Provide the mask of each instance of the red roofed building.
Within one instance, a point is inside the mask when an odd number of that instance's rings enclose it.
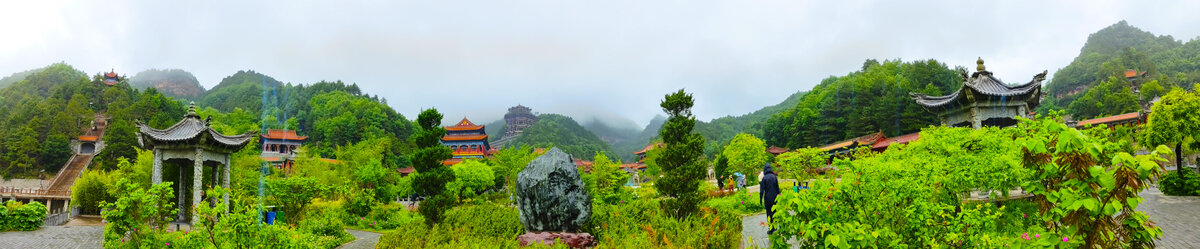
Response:
[[[783,153],[785,153],[789,151],[789,149],[777,147],[776,146],[772,146],[768,148],[765,151],[772,154],[773,155],[777,156]]]
[[[821,150],[827,152],[832,155],[839,155],[848,153],[861,146],[871,146],[880,141],[887,138],[881,132],[877,132],[872,134],[867,135],[835,143],[820,147]]]
[[[872,151],[882,152],[887,150],[890,145],[895,144],[907,144],[920,138],[919,132],[917,132],[908,134],[890,138],[886,138],[879,141],[872,145]]]
[[[466,158],[477,158],[481,159],[487,157],[491,149],[485,129],[485,125],[477,125],[471,122],[466,118],[464,118],[454,126],[445,127],[446,131],[446,135],[441,139],[441,143],[451,149],[453,158],[450,160],[443,161],[443,165],[452,165],[457,163]]]
[[[1147,73],[1145,72],[1139,72],[1135,70],[1126,70],[1124,74],[1126,78],[1131,79],[1143,76]]]
[[[291,172],[297,150],[308,137],[297,135],[296,130],[269,129],[266,134],[261,134],[262,141],[262,152],[259,157],[265,161],[273,165],[273,166],[286,172]]]

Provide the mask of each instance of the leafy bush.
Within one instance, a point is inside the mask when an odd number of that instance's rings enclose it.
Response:
[[[374,195],[374,191],[358,191],[354,194],[349,196],[349,202],[346,206],[346,211],[351,215],[357,217],[363,217],[368,215],[372,211],[372,207],[375,203]]]
[[[106,201],[110,202],[115,201],[114,196],[110,195],[108,191],[112,181],[108,174],[101,170],[96,169],[86,171],[82,174],[71,188],[71,194],[72,198],[71,202],[72,206],[80,207],[81,212],[85,214],[98,214],[100,211],[100,203]]]
[[[477,248],[484,245],[488,248],[517,248],[515,237],[524,233],[523,227],[519,220],[516,208],[487,204],[467,206],[458,207],[446,212],[444,222],[435,224],[431,229],[421,225],[421,221],[416,219],[410,220],[398,226],[405,228],[384,234],[381,238],[377,248]]]
[[[305,218],[299,222],[299,230],[305,233],[321,236],[327,236],[340,237],[350,235],[344,231],[343,214],[341,208],[334,203],[322,202],[316,202],[308,207],[304,216]]]
[[[455,176],[454,181],[449,182],[446,186],[446,191],[450,194],[455,195],[458,202],[468,202],[478,196],[478,194],[494,186],[495,186],[493,170],[490,167],[480,161],[472,160],[466,160],[450,167]]]
[[[749,193],[745,190],[741,190],[732,195],[720,198],[710,199],[704,202],[703,206],[719,210],[729,211],[740,215],[744,215],[765,212],[765,208],[759,199],[760,193]]]
[[[104,240],[107,248],[112,243],[127,241],[134,245],[150,245],[159,241],[154,234],[163,232],[169,222],[174,220],[178,210],[174,202],[174,193],[171,187],[172,183],[168,182],[153,185],[149,190],[145,190],[126,179],[122,179],[117,182],[118,193],[126,193],[114,202],[103,204],[105,210],[101,214],[106,222],[104,232]]]
[[[0,231],[18,230],[19,231],[32,231],[41,228],[46,217],[47,207],[41,203],[36,201],[25,204],[12,200],[8,200],[4,206],[0,206]]]
[[[1198,174],[1189,169],[1182,169],[1170,174],[1166,174],[1161,180],[1159,185],[1162,192],[1167,195],[1179,196],[1184,195],[1200,195],[1200,174]]]
[[[775,246],[784,246],[783,242],[793,238],[808,247],[1040,247],[1132,248],[1153,247],[1153,239],[1161,237],[1161,230],[1151,224],[1144,213],[1134,211],[1141,199],[1138,195],[1161,170],[1159,153],[1168,152],[1164,146],[1149,155],[1135,157],[1119,150],[1105,150],[1121,146],[1102,139],[1096,139],[1053,120],[1046,119],[1037,121],[1024,120],[1016,127],[979,129],[935,127],[922,131],[921,140],[875,155],[860,157],[853,161],[837,161],[841,180],[822,179],[814,180],[807,191],[785,191],[779,199],[772,226],[778,230],[770,236]],[[1028,201],[1004,201],[1002,197],[1018,186],[1031,194]],[[974,201],[966,198],[972,193],[991,193],[989,201]]]
[[[737,248],[741,241],[742,222],[740,216],[731,212],[717,209],[701,208],[697,214],[681,219],[676,219],[665,215],[659,200],[651,199],[641,199],[613,205],[593,204],[593,215],[585,231],[595,235],[599,241],[598,248]]]
[[[327,190],[325,185],[319,183],[318,179],[311,177],[290,177],[286,178],[268,179],[266,182],[266,188],[269,195],[273,201],[273,204],[279,206],[286,216],[284,220],[291,224],[295,224],[299,219],[300,215],[304,209],[314,198],[318,197]]]
[[[417,213],[410,211],[401,205],[395,203],[378,206],[372,209],[371,213],[364,217],[358,217],[353,224],[357,227],[372,230],[387,230],[399,228],[403,225],[415,221],[424,219]]]

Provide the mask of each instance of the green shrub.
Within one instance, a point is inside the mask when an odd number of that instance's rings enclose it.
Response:
[[[758,213],[765,212],[765,208],[759,200],[759,193],[749,193],[745,190],[741,190],[732,195],[708,200],[704,202],[703,206],[721,210],[727,211],[741,215],[753,214]]]
[[[109,189],[112,184],[112,180],[106,172],[98,170],[89,170],[85,172],[78,179],[72,187],[71,195],[72,199],[70,203],[74,206],[78,206],[83,214],[99,214],[101,202],[110,202],[115,201],[115,197],[109,194]]]
[[[363,217],[368,215],[372,210],[372,206],[375,204],[374,191],[353,191],[356,193],[350,196],[349,201],[346,205],[346,211],[351,215],[358,217]]]
[[[682,219],[675,219],[665,215],[660,207],[659,200],[649,199],[639,199],[616,205],[593,204],[593,215],[584,231],[596,236],[601,248],[737,248],[741,241],[742,222],[740,216],[731,212],[717,209],[703,208],[695,215]]]
[[[1200,195],[1200,175],[1188,169],[1183,169],[1170,174],[1166,174],[1160,181],[1160,189],[1164,194],[1173,196],[1196,195]]]
[[[465,234],[470,236],[493,237],[505,237],[514,238],[519,235],[524,233],[524,228],[520,221],[518,212],[515,208],[509,207],[504,207],[488,203],[462,207],[458,207],[446,213],[444,225],[456,228],[466,228]]]
[[[314,203],[309,206],[307,211],[304,216],[305,218],[299,222],[299,230],[305,233],[321,236],[327,236],[340,237],[350,235],[344,229],[344,224],[342,221],[342,211],[338,206],[325,203]]]
[[[39,229],[43,224],[48,210],[46,206],[36,201],[25,204],[12,200],[8,200],[5,204],[0,217],[3,217],[1,231],[11,230],[26,231],[31,231]]]
[[[516,236],[525,233],[515,208],[488,203],[478,205],[462,206],[445,212],[444,222],[434,225],[431,229],[419,224],[423,221],[416,219],[411,219],[397,225],[400,229],[384,234],[381,238],[377,248],[517,248]]]

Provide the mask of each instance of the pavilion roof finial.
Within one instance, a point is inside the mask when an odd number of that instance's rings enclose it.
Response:
[[[200,116],[198,115],[196,111],[196,107],[194,101],[191,101],[189,105],[188,112],[185,116],[185,118],[194,118],[199,119]]]
[[[984,64],[984,62],[980,56],[977,60],[977,71],[983,72],[981,71],[986,71]]]

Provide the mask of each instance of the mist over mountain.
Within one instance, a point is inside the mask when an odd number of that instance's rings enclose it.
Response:
[[[129,79],[130,84],[136,88],[142,89],[149,88],[155,88],[164,95],[194,100],[198,97],[205,93],[205,89],[199,82],[194,75],[181,69],[150,69],[138,73]]]

